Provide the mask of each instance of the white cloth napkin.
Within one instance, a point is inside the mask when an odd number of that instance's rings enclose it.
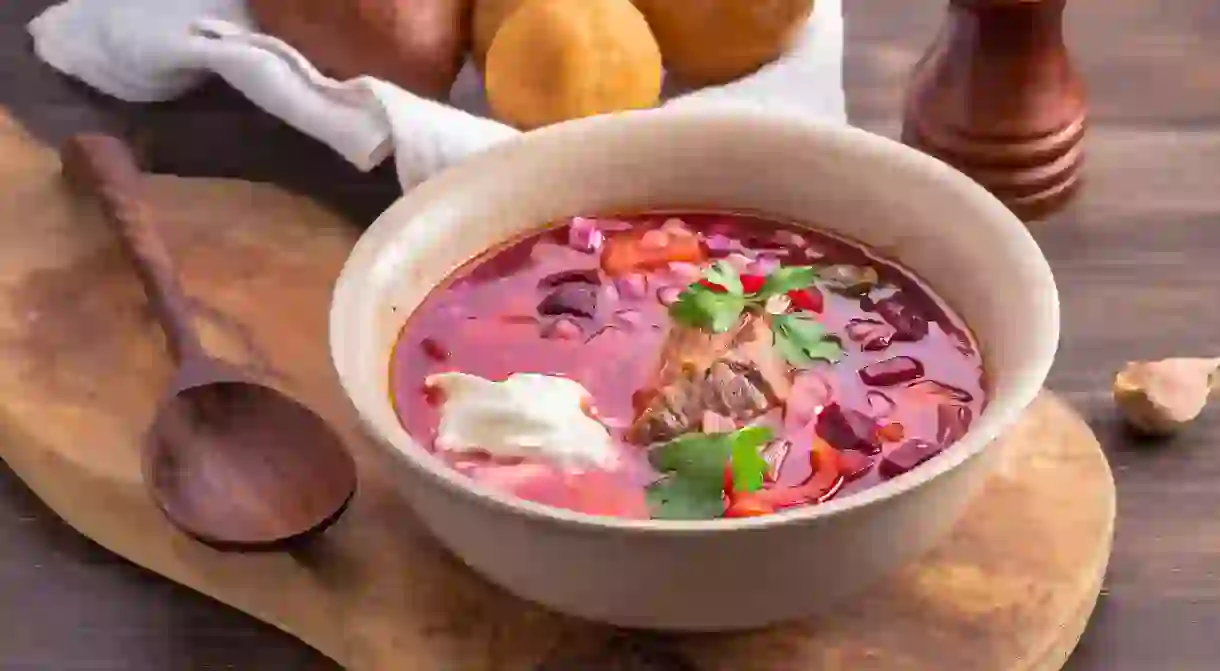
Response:
[[[28,25],[37,55],[52,66],[111,96],[133,102],[165,101],[180,96],[215,72],[259,107],[329,146],[358,168],[367,172],[393,153],[404,191],[466,156],[518,134],[516,130],[487,118],[479,76],[469,63],[457,80],[448,105],[422,98],[371,76],[340,82],[321,75],[299,52],[280,40],[258,33],[243,0],[69,0],[48,9]],[[773,113],[792,113],[846,123],[842,75],[843,31],[841,0],[819,0],[803,38],[786,57],[735,83],[670,97],[662,109],[698,104],[751,105]]]

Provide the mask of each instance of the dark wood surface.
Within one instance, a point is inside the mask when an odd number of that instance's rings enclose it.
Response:
[[[1173,442],[1147,446],[1130,439],[1115,420],[1109,397],[1110,376],[1126,359],[1220,352],[1220,145],[1220,6],[1214,0],[1068,0],[1068,43],[1089,87],[1092,117],[1084,191],[1074,207],[1035,231],[1056,271],[1064,306],[1064,339],[1050,384],[1083,411],[1107,447],[1119,484],[1119,528],[1110,574],[1095,619],[1068,668],[1072,671],[1215,670],[1220,652],[1220,455],[1212,440],[1220,430],[1220,412],[1210,414]],[[331,670],[336,666],[283,634],[129,564],[80,537],[43,507],[6,468],[0,470],[0,669],[50,671]],[[215,85],[174,104],[134,107],[108,101],[54,75],[31,56],[23,25],[51,0],[0,1],[0,101],[45,140],[59,142],[70,132],[96,129],[134,131],[159,170],[191,175],[221,175],[271,181],[320,197],[358,220],[369,220],[394,197],[395,185],[387,170],[360,176],[324,148],[258,113],[233,93]],[[895,136],[904,79],[943,19],[938,3],[849,0],[847,80],[851,118],[859,125]],[[556,664],[553,668],[686,670],[683,665],[637,641],[623,647],[637,662]]]

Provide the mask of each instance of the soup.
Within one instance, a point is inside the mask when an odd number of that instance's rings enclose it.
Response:
[[[651,213],[617,218],[576,218],[495,250],[465,265],[421,304],[400,333],[390,371],[393,403],[404,427],[442,461],[484,485],[527,500],[591,514],[633,518],[704,519],[765,515],[849,495],[927,463],[961,437],[986,403],[983,366],[975,341],[962,321],[909,272],[850,241],[754,216],[716,213]]]

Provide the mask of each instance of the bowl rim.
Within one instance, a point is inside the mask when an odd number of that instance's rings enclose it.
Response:
[[[580,531],[614,532],[627,534],[700,535],[804,525],[896,498],[923,486],[980,455],[1002,433],[1013,426],[1040,393],[1057,351],[1060,333],[1060,300],[1050,265],[1024,223],[981,185],[942,161],[896,141],[850,125],[740,107],[726,106],[690,109],[628,111],[573,120],[532,131],[483,150],[447,168],[397,199],[359,237],[335,282],[329,316],[329,341],[332,363],[344,393],[356,411],[361,424],[381,448],[395,451],[413,469],[450,492],[474,503]],[[403,428],[412,445],[401,446],[384,434],[351,390],[351,377],[344,362],[347,357],[343,333],[349,305],[355,305],[356,283],[376,265],[382,241],[396,236],[408,226],[416,210],[427,210],[435,199],[452,190],[466,188],[467,175],[498,169],[521,154],[536,151],[539,145],[563,143],[592,132],[615,133],[639,127],[692,124],[743,124],[758,132],[800,132],[813,141],[850,145],[864,153],[881,154],[909,169],[924,172],[944,186],[946,196],[970,202],[982,215],[980,224],[995,228],[1006,227],[1010,243],[1021,247],[1011,252],[1026,259],[1031,271],[1041,276],[1039,290],[1047,292],[1048,311],[1028,334],[1039,342],[1004,405],[988,404],[967,433],[936,458],[911,471],[855,493],[817,505],[790,508],[767,516],[702,520],[640,520],[593,515],[519,499],[473,481],[437,460]],[[978,428],[979,420],[989,417],[986,434]]]

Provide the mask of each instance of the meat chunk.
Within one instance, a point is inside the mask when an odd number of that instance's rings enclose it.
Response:
[[[653,384],[638,395],[637,417],[628,434],[628,439],[637,444],[648,444],[668,440],[687,432],[701,430],[707,413],[712,413],[740,427],[786,400],[792,385],[788,368],[774,348],[774,334],[764,319],[750,314],[729,332],[717,334],[676,326],[671,330],[663,347]]]

